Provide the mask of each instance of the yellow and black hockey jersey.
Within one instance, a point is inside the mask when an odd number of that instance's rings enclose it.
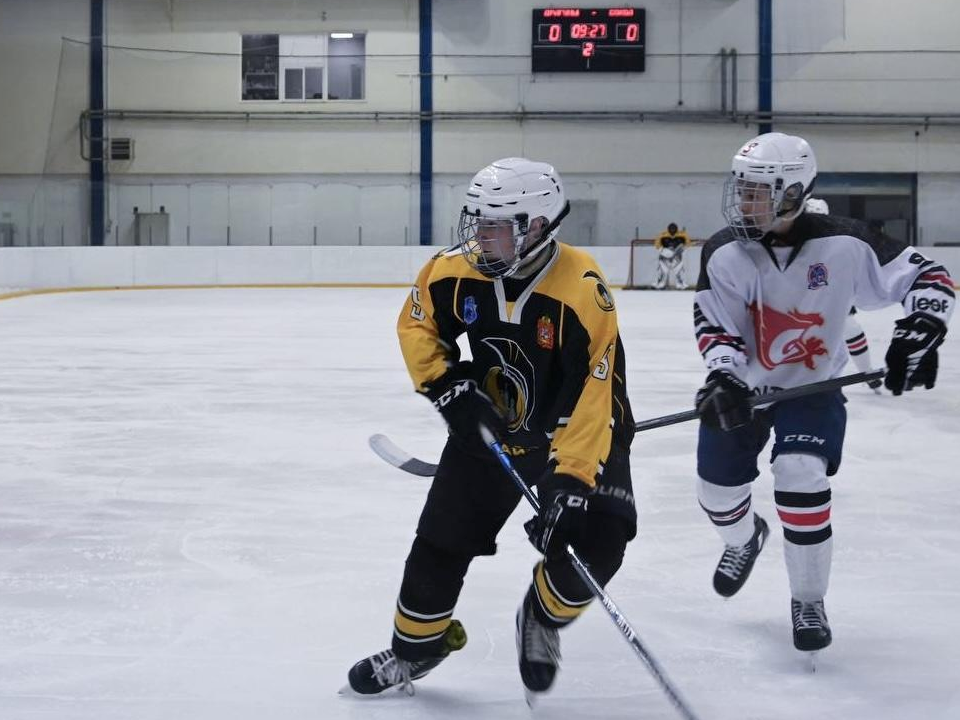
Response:
[[[531,277],[522,280],[486,278],[466,262],[457,248],[438,254],[424,266],[399,316],[398,329],[402,353],[417,390],[423,392],[460,359],[456,339],[466,332],[472,354],[474,378],[507,418],[509,435],[502,440],[518,453],[550,445],[550,456],[557,464],[557,472],[572,474],[593,487],[614,442],[627,448],[634,434],[634,422],[626,391],[624,355],[612,296],[595,261],[583,251],[558,242],[550,261]]]
[[[668,230],[655,239],[654,245],[655,249],[660,250],[664,248],[675,250],[679,248],[684,249],[691,245],[691,241],[686,232],[681,230],[674,234],[670,234]]]

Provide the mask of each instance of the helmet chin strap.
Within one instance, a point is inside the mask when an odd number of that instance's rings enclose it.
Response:
[[[537,255],[548,246],[555,236],[560,223],[570,213],[570,203],[567,201],[557,217],[544,228],[540,232],[540,237],[532,244],[527,248],[518,253],[518,260],[517,267],[519,268],[523,266],[532,258]]]
[[[539,271],[549,260],[556,248],[556,244],[550,236],[547,242],[540,242],[534,251],[526,255],[517,265],[513,272],[506,276],[518,279],[524,279]]]

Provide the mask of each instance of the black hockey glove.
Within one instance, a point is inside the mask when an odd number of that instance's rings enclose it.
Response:
[[[483,424],[491,430],[496,437],[501,438],[506,434],[506,424],[504,418],[488,396],[480,390],[476,382],[470,375],[471,363],[465,361],[460,363],[439,379],[430,385],[426,394],[447,423],[450,433],[463,444],[479,451],[484,445],[479,433],[479,424]]]
[[[749,404],[751,393],[749,386],[729,371],[718,369],[709,373],[704,384],[696,394],[695,406],[702,422],[710,427],[728,431],[748,424],[752,419],[752,409]]]
[[[944,340],[947,326],[937,317],[920,312],[916,312],[896,322],[892,340],[885,356],[887,368],[884,384],[895,396],[920,386],[930,389],[934,387],[938,366],[938,356],[937,349]]]
[[[579,529],[585,521],[588,504],[587,496],[592,489],[576,477],[561,473],[554,473],[551,468],[537,483],[540,507],[539,514],[525,523],[524,527],[531,542],[537,550],[547,557],[562,553],[566,545],[578,536]]]

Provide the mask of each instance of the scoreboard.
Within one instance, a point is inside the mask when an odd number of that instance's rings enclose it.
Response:
[[[645,68],[645,10],[627,7],[610,8],[550,8],[533,10],[531,59],[533,72],[643,72]]]

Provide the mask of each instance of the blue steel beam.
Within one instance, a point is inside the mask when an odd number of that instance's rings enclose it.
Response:
[[[432,77],[432,0],[419,0],[419,68],[420,110],[421,114],[420,127],[420,210],[419,216],[420,226],[420,245],[432,245],[433,213],[433,121],[428,119],[433,110]]]

